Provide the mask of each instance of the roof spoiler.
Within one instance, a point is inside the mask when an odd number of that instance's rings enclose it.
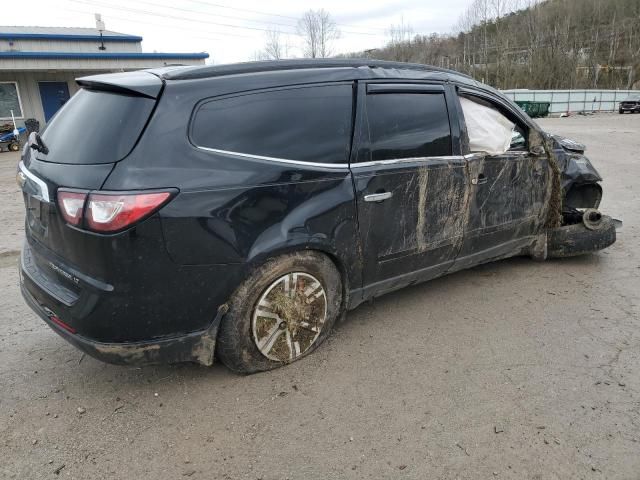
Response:
[[[82,87],[90,89],[102,90],[131,95],[143,96],[155,99],[159,96],[163,86],[163,81],[155,75],[149,72],[143,71],[128,72],[93,75],[76,79],[76,82]]]

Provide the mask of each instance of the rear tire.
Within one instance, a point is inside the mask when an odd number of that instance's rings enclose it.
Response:
[[[252,373],[274,369],[300,359],[314,351],[328,336],[343,307],[342,281],[336,266],[327,256],[317,252],[304,251],[273,258],[252,272],[235,292],[230,301],[228,314],[224,315],[217,340],[216,355],[230,369],[238,373]]]
[[[20,150],[20,147],[18,143],[11,143],[8,145],[8,149],[11,151],[16,152]]]

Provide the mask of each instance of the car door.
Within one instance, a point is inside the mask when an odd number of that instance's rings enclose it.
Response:
[[[454,261],[462,241],[467,192],[465,160],[460,153],[458,121],[450,122],[449,105],[454,91],[441,84],[397,84],[370,83],[359,85],[356,141],[351,166],[354,180],[363,263],[364,299],[416,282],[432,278],[444,273]]]
[[[531,153],[528,138],[531,127],[504,101],[487,93],[468,89],[461,89],[458,98],[465,98],[496,111],[502,117],[514,125],[510,144],[504,152],[490,154],[480,151],[473,151],[473,146],[463,140],[471,180],[468,217],[463,244],[456,263],[456,270],[479,263],[512,255],[525,250],[542,230],[545,222],[552,175],[549,159],[543,148],[537,149],[535,154]],[[469,138],[468,124],[465,120],[465,111],[457,103],[463,123],[461,129],[464,140]],[[489,130],[488,135],[495,133]]]

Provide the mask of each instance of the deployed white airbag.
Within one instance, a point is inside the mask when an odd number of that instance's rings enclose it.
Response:
[[[485,152],[491,155],[497,155],[505,153],[510,148],[513,132],[515,125],[497,110],[483,105],[463,97],[459,97],[462,107],[469,138],[471,152]]]

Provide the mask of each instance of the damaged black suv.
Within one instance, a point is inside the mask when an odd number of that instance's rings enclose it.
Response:
[[[255,372],[287,364],[312,352],[326,337],[339,316],[370,298],[410,285],[493,260],[524,254],[539,259],[582,254],[604,248],[615,242],[614,222],[597,211],[602,194],[600,177],[583,153],[583,145],[545,133],[504,95],[459,73],[426,66],[361,60],[301,60],[217,66],[179,67],[80,78],[81,90],[54,117],[41,137],[33,133],[23,153],[17,174],[26,206],[26,238],[21,258],[21,285],[25,300],[54,331],[91,356],[113,363],[194,362],[210,366],[216,357],[236,372]]]

